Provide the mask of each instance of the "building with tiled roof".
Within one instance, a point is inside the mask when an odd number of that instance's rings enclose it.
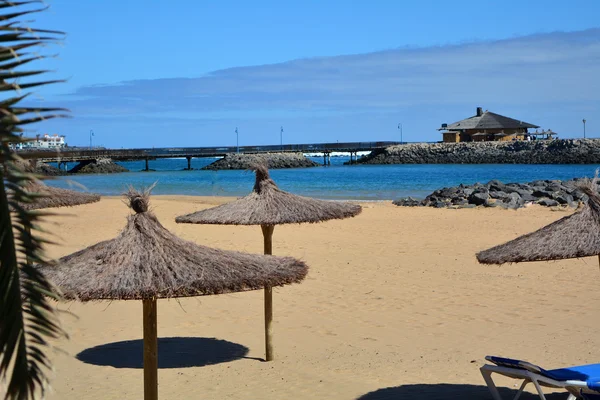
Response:
[[[503,141],[517,139],[523,139],[527,136],[529,128],[539,128],[539,126],[522,121],[500,115],[489,111],[483,111],[481,107],[477,107],[476,111],[476,115],[451,124],[443,124],[438,130],[443,131],[443,142],[450,142],[481,141]]]

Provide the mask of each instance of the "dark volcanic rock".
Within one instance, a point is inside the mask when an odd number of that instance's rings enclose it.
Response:
[[[87,174],[100,173],[115,173],[126,172],[130,171],[126,168],[113,162],[112,160],[108,159],[102,159],[94,161],[86,162],[82,162],[77,165],[68,172],[71,173],[83,173]]]
[[[486,204],[489,198],[490,197],[488,193],[484,192],[479,192],[479,191],[471,194],[468,199],[469,203],[477,205],[482,205]]]
[[[565,193],[561,193],[561,194],[555,196],[554,199],[555,200],[559,203],[565,205],[563,204],[571,205],[569,204],[573,203],[573,197],[569,194]]]
[[[18,162],[19,166],[26,172],[34,173],[39,175],[52,176],[66,175],[67,173],[51,165],[41,162],[37,162],[34,160],[24,160]]]
[[[243,154],[231,153],[207,166],[201,168],[207,170],[232,170],[247,169],[257,163],[266,163],[269,169],[298,168],[314,167],[319,166],[319,164],[307,158],[301,153],[283,153]]]
[[[533,191],[532,194],[533,196],[538,198],[543,197],[545,197],[549,198],[553,197],[553,191],[549,190],[538,189],[538,190]]]
[[[600,163],[600,139],[559,139],[553,140],[489,142],[435,143],[419,143],[398,145],[374,151],[369,155],[359,158],[356,162],[361,164],[596,164]],[[544,186],[553,181],[542,181]]]
[[[418,200],[411,197],[406,197],[408,198],[403,198],[393,201],[393,204],[399,206],[410,206],[408,207],[422,206],[422,202]]]
[[[509,197],[509,194],[502,191],[493,191],[491,187],[490,189],[489,196],[495,199],[505,199]]]
[[[495,180],[483,185],[479,183],[469,186],[462,184],[456,187],[446,187],[435,191],[422,201],[412,198],[400,199],[392,203],[401,206],[427,206],[440,208],[444,207],[455,208],[469,208],[478,206],[491,207],[499,207],[509,209],[516,209],[524,206],[528,203],[534,203],[549,207],[562,206],[577,207],[580,201],[587,201],[587,196],[577,187],[580,182],[578,178],[567,181],[536,181],[528,183],[514,183],[504,184]]]
[[[538,199],[537,204],[550,207],[557,206],[560,204],[555,200],[546,198],[543,198],[539,200]]]
[[[524,206],[525,202],[521,196],[517,193],[513,192],[509,194],[508,198],[504,199],[504,204],[506,208],[515,209],[519,208],[523,206]]]
[[[461,206],[469,204],[468,200],[465,198],[454,198],[456,199],[452,199],[452,204],[455,205],[459,205]]]
[[[38,162],[36,166],[36,173],[47,176],[53,176],[66,175],[66,172],[46,163]]]

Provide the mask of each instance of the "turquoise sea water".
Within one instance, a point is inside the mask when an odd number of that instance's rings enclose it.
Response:
[[[271,175],[281,189],[297,194],[327,199],[388,200],[408,196],[422,198],[437,189],[462,183],[469,184],[497,179],[504,182],[526,182],[539,179],[570,179],[576,177],[593,176],[599,165],[516,165],[510,164],[478,165],[446,165],[442,164],[416,165],[363,165],[343,166],[348,157],[331,157],[331,166],[297,169],[272,170]],[[183,171],[187,164],[185,159],[150,160],[150,167],[156,171],[140,172],[144,167],[144,162],[126,162],[120,163],[132,172],[116,174],[84,175],[73,175],[47,181],[49,185],[80,190],[74,183],[82,185],[90,191],[106,195],[120,195],[129,184],[139,187],[158,182],[153,194],[220,196],[243,196],[253,188],[254,176],[250,171]],[[199,168],[214,161],[214,159],[192,159],[192,168]],[[322,158],[313,158],[318,162],[322,162]]]

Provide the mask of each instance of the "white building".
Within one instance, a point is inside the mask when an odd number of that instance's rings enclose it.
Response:
[[[35,140],[30,141],[13,145],[17,149],[60,149],[66,147],[65,136],[63,135],[53,134],[55,135],[44,134],[43,136],[37,135]]]

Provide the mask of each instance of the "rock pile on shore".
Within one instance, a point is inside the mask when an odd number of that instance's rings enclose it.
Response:
[[[112,160],[108,159],[100,159],[98,160],[92,161],[85,163],[80,163],[70,170],[69,169],[69,173],[83,173],[87,174],[100,173],[115,173],[126,172],[130,171],[126,168],[113,162]]]
[[[269,169],[298,168],[302,168],[319,166],[319,164],[307,158],[301,153],[277,153],[255,154],[242,154],[232,153],[202,168],[205,170],[230,170],[247,169],[257,163],[265,163]]]
[[[356,163],[363,164],[499,164],[589,164],[600,163],[600,139],[569,139],[564,140],[509,141],[503,142],[474,142],[452,143],[418,143],[393,146],[372,152],[368,155],[358,159]]]
[[[454,187],[438,189],[423,200],[419,200],[409,197],[396,200],[392,203],[399,206],[429,206],[439,208],[470,208],[480,206],[513,209],[524,207],[526,203],[533,203],[550,207],[562,206],[567,207],[577,207],[580,201],[587,201],[587,196],[577,187],[581,180],[577,178],[569,181],[551,180],[539,180],[527,183],[511,183],[505,184],[497,180],[493,180],[485,184],[461,185]]]
[[[65,175],[67,173],[51,165],[42,162],[38,162],[34,160],[23,160],[18,163],[22,169],[26,172],[33,173],[40,175],[49,176],[54,176]]]

